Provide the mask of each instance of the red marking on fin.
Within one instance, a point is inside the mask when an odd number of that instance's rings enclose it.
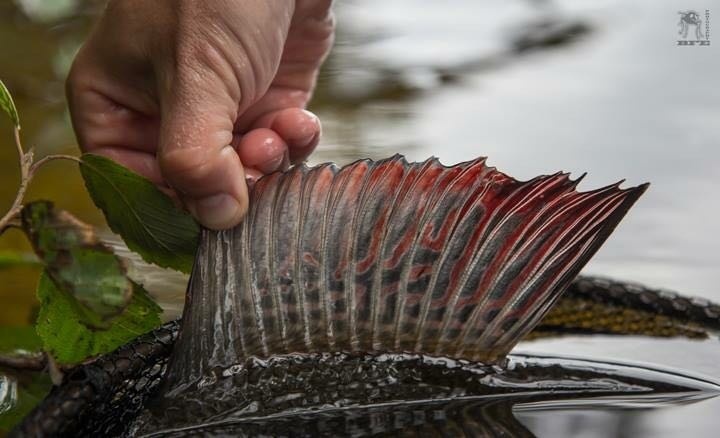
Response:
[[[490,362],[499,360],[537,323],[648,186],[620,189],[617,184],[585,193],[575,191],[577,182],[560,173],[520,182],[488,166],[480,159],[445,168],[435,158],[421,163],[407,163],[401,155],[377,162],[363,160],[339,169],[329,164],[311,168],[302,166],[260,179],[251,190],[248,218],[236,229],[219,232],[204,231],[189,289],[189,303],[183,318],[183,328],[172,366],[200,376],[211,366],[236,363],[247,357],[289,352],[354,350],[385,351],[410,351]]]

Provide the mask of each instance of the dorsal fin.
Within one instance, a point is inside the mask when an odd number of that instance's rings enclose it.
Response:
[[[333,165],[301,166],[262,178],[250,189],[250,213],[240,227],[222,232],[204,231],[189,288],[180,337],[172,356],[170,379],[186,381],[204,375],[210,368],[231,366],[249,357],[295,352],[350,351],[406,351],[441,355],[491,363],[501,359],[536,324],[605,239],[645,189],[646,185],[624,190],[615,185],[584,193],[575,191],[576,182],[561,173],[520,182],[488,166],[483,158],[446,168],[435,159],[409,164],[400,155],[381,161],[362,160],[339,169]]]

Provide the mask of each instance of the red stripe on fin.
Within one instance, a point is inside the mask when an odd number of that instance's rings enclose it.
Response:
[[[262,178],[250,189],[250,209],[246,220],[235,229],[220,232],[204,231],[189,288],[181,333],[171,364],[174,381],[186,381],[207,374],[211,368],[233,365],[251,356],[263,357],[288,352],[371,351],[428,353],[491,363],[500,360],[539,321],[648,186],[620,189],[617,184],[589,192],[578,192],[566,174],[543,176],[520,182],[486,165],[484,158],[448,167],[433,159],[420,163],[407,163],[402,156],[379,161],[362,160],[339,169],[332,164],[309,168],[301,166]]]

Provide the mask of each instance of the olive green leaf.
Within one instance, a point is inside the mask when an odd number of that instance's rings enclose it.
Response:
[[[42,340],[45,351],[49,352],[61,364],[76,364],[90,357],[110,352],[140,335],[149,332],[161,323],[160,317],[161,309],[140,285],[133,283],[133,292],[131,301],[122,314],[114,319],[108,330],[92,330],[80,322],[81,317],[68,296],[60,291],[47,273],[43,273],[38,284],[38,295],[41,305],[36,325],[37,332]]]
[[[193,218],[174,204],[171,198],[164,194],[150,181],[109,159],[94,154],[84,154],[81,158],[80,168],[87,188],[95,204],[102,210],[111,229],[122,237],[130,249],[140,254],[146,262],[188,273],[191,270],[199,236],[199,227]]]
[[[92,327],[106,327],[109,320],[122,312],[129,302],[132,294],[132,283],[126,276],[126,268],[118,257],[107,247],[99,241],[92,227],[83,223],[64,210],[55,209],[52,203],[47,201],[38,201],[25,205],[21,213],[21,223],[37,255],[41,260],[49,276],[74,302],[83,322]]]
[[[4,83],[0,79],[0,107],[4,112],[8,114],[13,123],[15,127],[20,128],[20,122],[18,113],[11,95]]]

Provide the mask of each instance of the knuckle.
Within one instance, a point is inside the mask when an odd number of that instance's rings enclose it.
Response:
[[[172,186],[181,191],[191,190],[192,188],[202,184],[212,176],[216,162],[210,157],[208,153],[197,148],[183,148],[160,154],[158,158],[158,163],[163,175]]]

